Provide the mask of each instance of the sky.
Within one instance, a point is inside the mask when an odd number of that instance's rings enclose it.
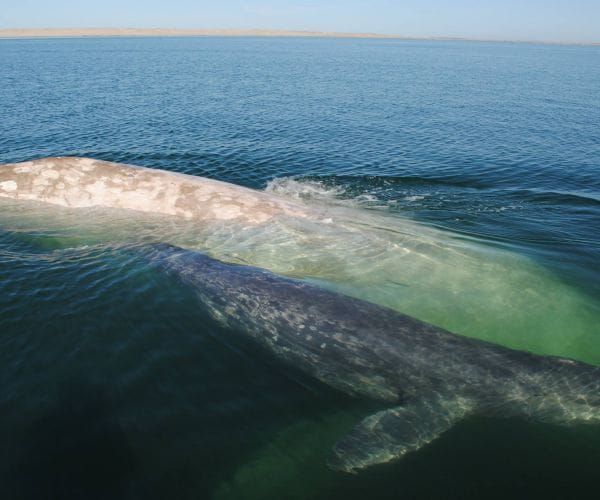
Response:
[[[129,0],[0,0],[0,28],[130,27],[143,28],[246,28],[380,33],[414,37],[455,37],[480,39],[573,42],[600,42],[600,0],[317,0]]]

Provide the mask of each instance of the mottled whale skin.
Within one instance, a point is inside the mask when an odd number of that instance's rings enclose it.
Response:
[[[322,289],[302,281],[285,278],[258,268],[224,263],[199,253],[160,243],[149,250],[151,261],[195,290],[203,307],[222,324],[251,337],[281,360],[328,385],[351,395],[379,400],[389,408],[367,417],[335,445],[328,465],[337,470],[355,472],[371,465],[388,462],[420,448],[469,415],[522,418],[555,424],[600,423],[600,368],[564,358],[536,355],[457,335],[389,309]]]
[[[378,463],[388,462],[423,446],[464,418],[473,414],[532,419],[563,425],[600,422],[600,368],[563,358],[539,356],[459,336],[383,307],[324,290],[301,281],[284,278],[261,269],[223,263],[198,253],[163,244],[150,248],[151,259],[195,289],[203,306],[220,322],[253,338],[283,361],[329,385],[351,395],[379,400],[389,408],[367,417],[334,446],[330,466],[350,473]],[[310,218],[319,217],[305,208],[273,195],[200,177],[85,158],[63,157],[0,165],[0,197],[22,200],[32,200],[70,207],[102,206],[166,214],[195,220],[236,222],[244,226],[267,223],[276,215]]]
[[[53,157],[25,162],[0,165],[0,197],[22,200],[34,200],[69,207],[90,207],[99,206],[165,214],[190,219],[214,221],[233,221],[245,225],[252,225],[267,222],[275,215],[288,215],[298,217],[310,217],[308,210],[271,194],[210,179],[173,172],[79,157]]]

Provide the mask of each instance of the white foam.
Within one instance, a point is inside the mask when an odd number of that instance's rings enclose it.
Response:
[[[411,196],[406,196],[405,195],[404,200],[409,202],[420,201],[425,199],[425,196],[423,195],[409,195]]]
[[[303,201],[319,200],[326,201],[333,201],[337,200],[344,194],[345,190],[341,187],[336,186],[332,187],[325,186],[322,182],[310,180],[300,180],[293,177],[283,177],[281,178],[276,178],[268,182],[264,192],[272,193],[292,199]]]

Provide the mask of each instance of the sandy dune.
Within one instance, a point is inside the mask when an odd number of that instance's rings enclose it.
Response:
[[[115,37],[119,36],[128,37],[169,37],[192,36],[263,36],[286,37],[336,37],[359,38],[400,38],[399,36],[368,33],[351,33],[304,31],[271,30],[253,29],[240,30],[232,29],[166,29],[160,28],[152,29],[130,28],[58,28],[32,29],[25,28],[21,29],[0,29],[0,38],[64,37]]]

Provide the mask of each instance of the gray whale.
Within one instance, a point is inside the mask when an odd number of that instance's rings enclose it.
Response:
[[[600,423],[600,368],[565,358],[537,355],[454,334],[387,308],[322,289],[302,281],[285,278],[259,268],[224,263],[200,253],[165,244],[151,247],[149,254],[153,262],[195,290],[203,307],[223,325],[249,336],[281,360],[328,385],[351,395],[381,401],[389,408],[367,417],[335,444],[329,465],[336,470],[355,472],[371,465],[388,462],[419,449],[469,415],[516,417],[562,425],[581,423]]]
[[[270,220],[274,215],[283,214],[299,217],[313,216],[302,207],[270,194],[216,180],[168,171],[79,157],[51,157],[25,162],[0,165],[0,198],[9,198],[17,200],[33,200],[66,207],[80,208],[100,206],[164,214],[191,220],[210,221],[235,221],[245,225],[256,225]]]

